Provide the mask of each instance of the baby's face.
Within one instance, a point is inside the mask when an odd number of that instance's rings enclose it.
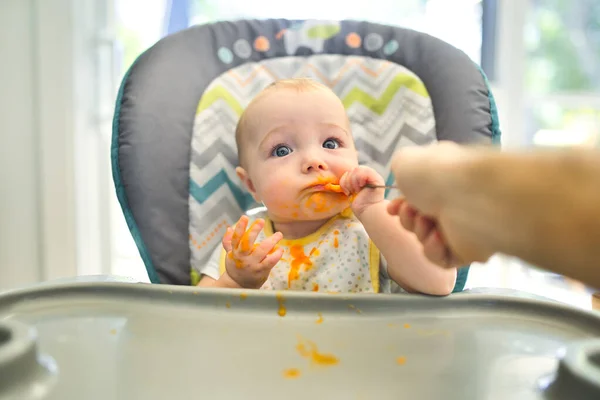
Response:
[[[348,207],[349,201],[345,195],[324,190],[324,185],[331,182],[337,183],[342,175],[358,165],[358,159],[344,107],[338,98],[329,91],[316,89],[298,92],[292,89],[278,89],[266,94],[251,106],[247,121],[247,128],[243,138],[246,163],[247,185],[257,200],[262,201],[267,207],[272,218],[282,220],[316,220],[328,218]]]

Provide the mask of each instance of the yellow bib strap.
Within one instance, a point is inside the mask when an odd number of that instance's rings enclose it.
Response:
[[[219,261],[219,272],[221,276],[226,270],[225,261],[226,253],[224,249],[222,249]]]
[[[380,267],[380,252],[372,240],[369,240],[369,267],[371,280],[373,287],[375,293],[379,293],[380,287],[379,277]]]

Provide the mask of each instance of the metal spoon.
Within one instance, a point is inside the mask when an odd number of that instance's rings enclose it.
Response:
[[[367,184],[363,187],[374,189],[378,188],[391,189],[398,189],[396,185],[381,185]]]
[[[393,185],[382,185],[366,184],[364,187],[366,188],[375,189],[379,188],[390,189],[397,189],[397,186]],[[326,185],[327,188],[335,192],[343,192],[338,184],[331,184],[331,183]]]

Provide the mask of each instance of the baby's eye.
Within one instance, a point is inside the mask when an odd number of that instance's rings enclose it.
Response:
[[[340,146],[339,142],[335,139],[330,139],[332,138],[328,139],[323,143],[323,148],[330,149],[335,149],[339,147]]]
[[[282,145],[277,145],[273,150],[271,154],[272,156],[279,157],[284,157],[290,154],[293,151],[288,146]]]

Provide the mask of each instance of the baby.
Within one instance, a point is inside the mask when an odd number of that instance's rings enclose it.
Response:
[[[235,171],[255,200],[264,204],[267,210],[252,217],[242,216],[233,228],[229,228],[223,238],[223,249],[218,248],[201,271],[199,286],[216,287],[337,292],[379,292],[402,291],[441,295],[451,294],[456,278],[456,269],[443,269],[428,261],[418,240],[419,230],[414,234],[404,229],[396,217],[388,213],[383,188],[367,188],[366,185],[384,185],[384,179],[373,169],[359,164],[346,112],[339,98],[327,87],[308,79],[291,79],[274,82],[256,96],[243,113],[236,129],[236,139],[240,165]]]

